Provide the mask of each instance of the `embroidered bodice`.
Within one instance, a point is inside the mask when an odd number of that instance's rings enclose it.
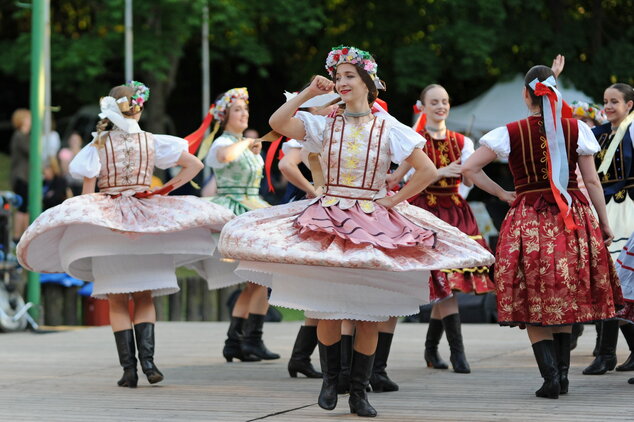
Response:
[[[133,133],[127,133],[123,131],[114,130],[102,134],[103,145],[97,148],[99,159],[101,166],[97,180],[97,184],[101,192],[108,193],[120,193],[124,191],[139,192],[147,190],[150,186],[155,163],[155,148],[153,135],[147,132]]]
[[[237,159],[227,163],[218,163],[217,156],[218,149],[239,142],[242,138],[225,131],[220,137],[215,140],[210,150],[209,155],[206,161],[208,165],[211,165],[215,174],[217,183],[218,195],[247,196],[258,196],[263,172],[263,160],[261,156],[253,154],[250,149],[246,149]]]

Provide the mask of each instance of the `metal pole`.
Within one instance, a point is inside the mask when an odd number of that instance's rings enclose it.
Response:
[[[34,0],[32,4],[32,27],[31,60],[30,103],[30,108],[32,116],[32,124],[30,138],[30,149],[29,158],[30,162],[29,181],[29,204],[28,209],[31,223],[41,212],[42,200],[41,142],[42,134],[42,120],[44,115],[45,95],[44,55],[46,11],[49,7],[49,0]],[[40,317],[40,281],[37,273],[29,272],[27,288],[27,300],[35,305],[30,309],[30,313],[36,321]]]
[[[210,73],[209,50],[209,11],[208,6],[206,3],[203,7],[202,36],[202,113],[203,118],[207,115],[210,104]]]
[[[43,131],[43,138],[42,147],[44,152],[43,159],[46,160],[50,158],[48,154],[50,149],[49,142],[50,142],[49,137],[52,130],[52,104],[51,81],[51,71],[50,52],[51,48],[50,43],[50,9],[48,6],[45,10],[44,60],[45,72],[44,70],[45,80],[45,105]]]
[[[125,82],[133,80],[133,33],[133,0],[126,0],[125,3]]]

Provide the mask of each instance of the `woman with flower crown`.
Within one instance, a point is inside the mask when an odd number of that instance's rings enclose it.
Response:
[[[108,299],[110,310],[109,314],[121,366],[125,369],[118,386],[135,388],[138,382],[135,343],[142,370],[151,384],[163,381],[163,375],[154,363],[154,325],[156,318],[153,297],[179,291],[175,273],[175,267],[210,257],[217,244],[211,234],[217,233],[234,215],[223,207],[188,196],[162,196],[188,182],[203,168],[203,164],[187,151],[187,142],[180,138],[141,131],[138,122],[149,96],[149,89],[141,83],[134,82],[115,87],[100,101],[101,113],[94,139],[78,153],[69,166],[71,175],[84,180],[82,195],[71,198],[41,214],[30,226],[18,245],[17,254],[21,265],[32,271],[51,273],[65,272],[81,280],[94,281],[93,296],[99,299]],[[182,170],[159,190],[149,191],[154,167],[167,168],[179,165]],[[128,304],[131,299],[134,303],[134,314],[131,320]],[[97,185],[100,193],[94,193]]]
[[[280,107],[270,118],[271,127],[283,135],[303,141],[304,148],[313,153],[320,153],[325,182],[324,194],[313,200],[300,201],[243,214],[225,227],[220,239],[223,256],[241,260],[237,272],[272,288],[271,303],[304,310],[306,316],[319,319],[317,330],[322,371],[324,375],[318,405],[330,411],[337,405],[337,381],[341,366],[340,353],[341,319],[356,319],[356,333],[350,379],[349,411],[360,416],[376,416],[376,411],[367,401],[366,389],[371,375],[378,334],[377,323],[390,317],[418,313],[419,305],[427,299],[429,270],[444,268],[489,265],[493,260],[491,254],[461,232],[420,209],[402,202],[421,190],[436,177],[436,169],[420,149],[426,140],[385,112],[371,114],[371,107],[383,85],[377,75],[377,64],[369,53],[353,47],[340,46],[333,49],[327,57],[326,67],[333,81],[318,75],[306,89]],[[295,111],[308,99],[328,92],[334,88],[345,104],[344,113],[326,117]],[[406,160],[417,170],[408,184],[397,194],[388,197],[385,178],[391,161],[399,163]]]
[[[599,172],[607,209],[608,219],[615,232],[614,241],[609,249],[612,258],[616,261],[634,229],[634,91],[631,85],[623,83],[614,83],[604,91],[604,111],[607,123],[593,128],[592,130],[600,146],[595,163]],[[634,371],[634,324],[615,320],[602,322],[600,341],[596,356],[592,363],[582,372],[586,375],[601,375],[614,369],[618,371]],[[623,364],[617,366],[617,348],[619,327],[628,344],[631,354]],[[618,317],[631,322],[634,318],[634,307],[631,302],[627,302],[625,308],[618,313]],[[630,291],[630,286],[623,286],[623,291]]]
[[[497,249],[495,278],[498,307],[498,322],[502,325],[525,327],[544,383],[535,393],[537,397],[558,399],[559,395],[568,393],[569,380],[571,324],[609,319],[615,317],[615,308],[622,305],[623,297],[607,248],[613,239],[600,182],[595,168],[593,156],[600,148],[587,125],[575,119],[561,117],[562,103],[553,70],[539,64],[526,73],[523,98],[532,116],[493,130],[480,139],[480,146],[462,166],[462,175],[482,189],[508,203],[511,207],[501,227]],[[481,169],[497,157],[508,158],[515,185],[515,192],[506,191],[488,177]],[[587,198],[578,189],[574,172],[577,162],[598,217],[594,217]]]
[[[234,88],[220,95],[211,108],[201,127],[194,133],[186,137],[190,142],[190,151],[196,149],[211,121],[215,121],[214,129],[201,144],[198,156],[205,159],[205,163],[213,169],[217,185],[217,194],[207,200],[224,207],[238,215],[254,209],[270,207],[259,195],[264,163],[260,153],[262,147],[261,140],[243,137],[243,132],[247,129],[249,120],[248,93],[247,88]],[[265,346],[262,339],[264,319],[269,307],[267,287],[248,282],[241,292],[233,308],[229,328],[222,354],[229,363],[235,358],[241,361],[254,361],[279,359],[280,355],[272,352]],[[227,262],[216,255],[216,259],[198,262],[192,267],[202,276],[206,278],[210,289],[222,288],[241,283],[246,280],[235,276],[233,272],[238,263]],[[223,130],[222,134],[214,140],[215,135],[219,129]]]

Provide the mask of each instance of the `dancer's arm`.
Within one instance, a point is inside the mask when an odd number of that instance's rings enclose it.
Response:
[[[600,226],[603,236],[604,241],[608,246],[612,241],[614,236],[608,221],[604,193],[599,177],[596,170],[595,163],[593,155],[580,155],[578,159],[579,168],[587,191],[591,201],[598,215]]]
[[[437,178],[437,169],[426,154],[420,148],[415,148],[406,161],[409,164],[414,167],[415,171],[408,183],[395,195],[382,198],[376,201],[387,208],[391,208],[401,202],[419,193]]]
[[[310,85],[293,98],[285,103],[273,113],[269,120],[270,127],[277,132],[289,138],[303,140],[306,136],[306,131],[303,122],[299,119],[292,116],[303,103],[316,96],[328,93],[334,88],[334,83],[328,79],[322,76],[318,76],[313,79]]]
[[[310,197],[315,197],[315,190],[311,183],[303,176],[298,166],[302,161],[300,148],[290,148],[280,161],[278,167],[282,174],[294,185],[305,192]]]
[[[82,195],[85,194],[95,193],[96,181],[96,177],[90,178],[84,177],[83,182],[82,191]]]
[[[173,189],[177,189],[188,182],[200,172],[204,167],[203,163],[198,158],[186,151],[183,151],[179,159],[176,163],[176,165],[181,167],[180,172],[166,183],[163,187],[158,189],[163,189],[167,186],[172,186]]]
[[[516,199],[516,192],[507,191],[491,179],[486,174],[482,169],[488,164],[494,160],[497,156],[495,152],[486,146],[482,146],[476,150],[462,166],[462,174],[467,180],[476,185],[481,189],[497,197],[501,200],[510,204]]]

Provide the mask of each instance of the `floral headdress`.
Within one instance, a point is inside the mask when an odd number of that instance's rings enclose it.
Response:
[[[223,94],[221,98],[216,101],[210,108],[210,112],[212,113],[215,120],[219,121],[223,121],[226,115],[226,111],[232,104],[235,100],[240,99],[244,100],[246,104],[248,104],[249,98],[247,88],[241,87],[243,88],[234,88],[229,90]]]
[[[571,105],[572,107],[573,116],[584,117],[592,119],[600,125],[606,123],[607,119],[603,110],[598,105],[581,101],[573,101]]]
[[[142,83],[137,81],[129,81],[125,86],[133,89],[133,93],[130,102],[126,96],[116,99],[116,102],[121,112],[131,114],[135,114],[142,111],[145,102],[149,99],[150,91],[148,87]]]
[[[241,99],[248,103],[249,98],[247,88],[233,88],[224,93],[210,108],[200,127],[196,131],[185,137],[189,144],[189,152],[193,154],[198,150],[198,158],[203,159],[207,154],[213,141],[215,135],[219,129],[221,122],[225,119],[227,110],[236,100]],[[216,122],[212,131],[203,141],[204,134],[210,125],[213,119]]]
[[[334,80],[337,66],[343,63],[348,63],[359,66],[363,69],[368,72],[374,83],[377,89],[385,89],[385,87],[378,77],[377,72],[378,66],[376,62],[369,52],[361,50],[355,47],[340,45],[341,46],[333,47],[327,58],[325,68]]]

